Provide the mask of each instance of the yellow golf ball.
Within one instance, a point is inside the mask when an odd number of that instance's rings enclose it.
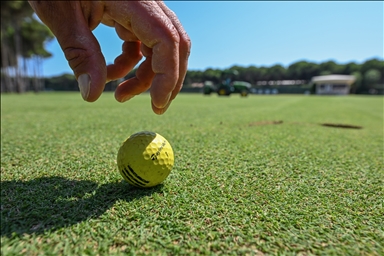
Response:
[[[174,154],[171,146],[167,140],[162,136],[156,133],[147,131],[142,131],[132,135],[125,140],[118,151],[117,160],[118,169],[120,173],[127,182],[134,186],[141,187],[152,187],[158,185],[166,179],[172,170],[174,163]]]

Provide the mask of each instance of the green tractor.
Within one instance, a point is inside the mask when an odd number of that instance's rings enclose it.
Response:
[[[247,96],[250,93],[251,85],[250,83],[243,81],[232,81],[232,79],[238,75],[238,71],[236,70],[227,70],[222,73],[222,76],[223,82],[215,86],[212,81],[207,81],[204,83],[204,87],[203,91],[205,95],[208,95],[212,93],[216,93],[220,96],[228,96],[233,93],[238,93],[243,97]]]
[[[246,97],[250,93],[251,85],[250,83],[243,81],[233,81],[231,82],[228,78],[227,80],[216,86],[210,81],[206,81],[204,84],[204,93],[205,95],[209,95],[212,93],[216,93],[220,96],[228,96],[233,93],[239,93],[242,97]]]

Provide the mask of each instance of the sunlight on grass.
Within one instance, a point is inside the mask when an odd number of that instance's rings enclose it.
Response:
[[[383,205],[384,192],[383,135],[383,97],[348,96],[344,97],[293,96],[272,96],[226,97],[180,94],[162,117],[152,113],[149,95],[141,95],[124,104],[116,103],[111,93],[105,93],[96,103],[85,103],[77,93],[42,93],[20,95],[1,95],[1,255],[40,254],[63,255],[171,254],[213,254],[238,255],[287,254],[380,255],[384,254]],[[161,185],[148,189],[137,189],[124,182],[117,169],[116,156],[121,143],[130,135],[141,130],[153,131],[165,136],[172,146],[175,154],[175,166],[169,177]],[[361,129],[333,126],[322,126],[326,123],[361,127]]]

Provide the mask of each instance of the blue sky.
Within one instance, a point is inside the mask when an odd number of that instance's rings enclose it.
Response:
[[[331,1],[321,2],[307,1],[290,2],[286,1],[279,2],[247,1],[165,1],[168,7],[176,13],[192,41],[192,48],[188,70],[204,70],[208,68],[217,68],[222,69],[237,65],[246,67],[252,65],[259,67],[280,64],[286,67],[296,61],[305,60],[319,63],[329,60],[333,60],[341,64],[353,61],[360,63],[372,58],[378,58],[383,59],[383,17],[384,7],[381,1],[366,2],[344,1],[337,2]],[[115,57],[120,54],[122,41],[116,36],[113,28],[101,25],[93,31],[99,41],[107,63],[112,63]],[[53,76],[65,73],[72,73],[56,40],[47,44],[47,48],[54,56],[43,62],[43,68],[44,76]]]

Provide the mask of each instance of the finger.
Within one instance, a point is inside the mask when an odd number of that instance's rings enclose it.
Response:
[[[84,17],[80,2],[76,1],[30,1],[31,5],[39,17],[50,29],[56,37],[64,53],[64,54],[78,81],[81,93],[84,100],[91,102],[97,100],[104,89],[106,78],[106,64],[99,45],[96,39],[89,28],[88,22]]]
[[[154,105],[153,102],[151,102],[152,106],[152,108],[153,112],[159,115],[161,115],[166,112],[170,105],[172,101],[171,99],[163,108],[159,108]]]
[[[136,77],[130,79],[120,84],[117,88],[115,92],[115,99],[121,102],[124,102],[145,91],[149,89],[151,85],[153,79],[155,75],[152,70],[151,64],[151,60],[152,50],[144,45],[141,45],[141,50],[144,56],[147,56],[147,58],[139,67],[136,73]],[[156,107],[151,101],[153,111],[159,115],[163,114],[168,108],[171,102],[170,100],[165,107],[161,108]]]
[[[141,42],[138,41],[134,42],[124,42],[122,48],[122,54],[117,57],[114,61],[114,64],[111,64],[107,66],[107,80],[109,81],[118,79],[123,77],[127,75],[135,66],[140,60],[142,57],[142,55],[140,51],[140,43]]]
[[[152,100],[153,105],[159,108],[164,108],[168,103],[176,86],[179,76],[178,47],[178,43],[175,39],[175,41],[164,42],[160,42],[153,47],[153,55],[152,68],[155,74],[150,92]]]
[[[163,2],[159,1],[158,4],[166,15],[169,17],[178,32],[180,37],[179,46],[179,78],[176,84],[175,88],[172,93],[170,100],[174,99],[182,87],[185,76],[187,72],[188,59],[190,55],[191,47],[191,41],[188,35],[181,24],[175,13],[168,8]]]
[[[115,28],[118,35],[124,41],[122,48],[122,54],[118,56],[115,60],[113,64],[107,66],[107,80],[115,80],[123,77],[127,75],[135,66],[139,62],[142,57],[142,54],[140,50],[140,42],[135,35],[134,35],[119,24],[115,22]]]
[[[151,68],[151,57],[149,57],[141,63],[136,72],[136,76],[123,82],[119,84],[115,91],[115,99],[120,102],[124,102],[141,93],[149,89],[151,85],[152,80],[155,75]]]
[[[119,2],[125,4],[115,5],[110,3],[108,11],[115,14],[115,21],[119,23],[127,29],[132,31],[143,44],[152,49],[152,70],[155,74],[151,88],[151,92],[152,102],[155,107],[162,109],[167,105],[179,78],[179,36],[177,31],[168,17],[164,13],[160,7],[156,2],[148,1],[142,2],[129,1],[125,2]],[[126,10],[122,16],[121,9]]]

